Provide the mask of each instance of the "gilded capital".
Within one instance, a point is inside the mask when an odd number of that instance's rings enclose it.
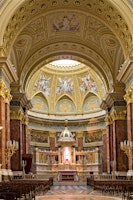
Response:
[[[127,104],[132,103],[133,103],[133,86],[126,92],[126,96],[125,94],[124,98],[127,103]]]
[[[22,110],[11,110],[10,113],[10,119],[13,120],[18,120],[22,121],[23,115],[23,114]]]
[[[26,130],[26,134],[29,135],[31,134],[32,128],[27,128]]]
[[[107,129],[105,128],[103,129],[101,129],[102,135],[103,135],[107,134]]]
[[[56,132],[49,132],[49,137],[54,138],[55,138]]]
[[[107,126],[113,123],[112,118],[110,115],[111,114],[107,114],[105,118],[105,120],[106,126]]]
[[[77,134],[77,138],[79,138],[83,137],[83,132],[78,132]]]
[[[0,97],[1,95],[4,99],[4,102],[9,104],[12,98],[11,93],[10,95],[10,90],[9,90],[4,82],[5,81],[0,81]]]
[[[126,120],[127,118],[127,111],[125,110],[120,111],[114,110],[113,109],[110,115],[112,119],[112,121],[119,120]]]
[[[22,124],[27,125],[28,125],[28,120],[29,122],[28,116],[25,112],[22,117]]]

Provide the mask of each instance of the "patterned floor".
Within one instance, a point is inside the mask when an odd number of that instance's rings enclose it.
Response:
[[[93,190],[91,187],[87,186],[52,186],[50,191],[49,191],[43,196],[39,196],[35,199],[38,200],[119,200],[122,198],[118,197],[115,197],[103,196],[100,192],[94,191]]]

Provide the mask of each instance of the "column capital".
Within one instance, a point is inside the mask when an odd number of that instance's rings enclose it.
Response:
[[[24,113],[23,112],[20,108],[19,110],[10,110],[10,119],[13,120],[18,120],[22,121]]]
[[[0,82],[0,96],[2,96],[4,100],[4,102],[9,104],[12,98],[12,95],[10,94],[10,90],[6,85],[2,79]]]
[[[55,138],[56,134],[56,132],[54,132],[50,131],[49,133],[49,137],[54,138]]]
[[[105,120],[106,126],[107,126],[113,123],[112,117],[111,117],[109,113],[105,116]]]
[[[127,104],[132,103],[133,103],[133,84],[132,86],[127,92],[126,90],[126,95],[124,97],[125,101],[126,99]]]
[[[23,113],[22,118],[22,124],[27,125],[28,125],[28,121],[29,121],[27,113]]]
[[[83,132],[77,132],[77,138],[79,138],[83,137]]]
[[[26,134],[29,135],[31,134],[32,128],[27,128],[26,130]]]
[[[112,119],[112,121],[119,120],[126,120],[127,118],[127,111],[125,110],[120,110],[112,109],[110,113],[110,115]]]

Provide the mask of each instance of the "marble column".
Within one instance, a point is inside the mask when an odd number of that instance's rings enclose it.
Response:
[[[22,129],[23,123],[22,125],[23,112],[20,108],[19,110],[11,110],[10,115],[10,127],[11,135],[11,139],[14,140],[18,141],[19,145],[19,149],[13,156],[11,160],[11,169],[15,171],[19,171],[22,170],[22,158],[23,148],[22,135],[23,127]]]
[[[127,169],[127,158],[123,151],[120,148],[120,142],[126,139],[127,137],[127,128],[126,103],[124,100],[124,95],[125,95],[123,83],[122,86],[120,83],[114,86],[114,92],[110,93],[108,93],[106,99],[102,102],[101,107],[102,109],[106,110],[107,114],[106,118],[105,118],[107,130],[107,135],[105,139],[106,139],[107,143],[105,146],[107,147],[107,150],[103,150],[107,152],[106,154],[107,162],[106,164],[104,163],[106,166],[108,174],[109,173],[116,171],[126,171]],[[104,162],[106,162],[105,159]],[[105,153],[104,151],[103,154]]]
[[[26,133],[26,154],[30,154],[31,152],[30,142],[31,140],[31,133],[32,129],[31,128],[27,128]]]
[[[123,109],[119,107],[120,108],[113,108],[110,113],[110,114],[112,118],[113,124],[113,138],[112,149],[112,153],[113,157],[111,161],[112,161],[112,171],[126,171],[127,169],[127,158],[123,151],[120,148],[120,142],[126,139],[127,137],[127,125],[126,112],[125,108]]]
[[[127,123],[128,139],[129,141],[133,141],[133,86],[128,90],[127,91],[125,97],[125,99],[127,103]],[[131,176],[133,173],[133,155],[128,158],[128,162],[129,174],[131,171]]]
[[[49,138],[50,150],[54,151],[55,149],[55,142],[56,132],[49,132]]]
[[[5,169],[6,168],[5,159],[5,105],[3,96],[0,96],[0,126],[1,124],[2,128],[0,131],[1,132],[0,135],[0,151],[1,149],[0,156],[0,162],[2,166],[2,169]]]
[[[78,151],[82,151],[83,149],[83,132],[79,132],[77,133],[78,147]]]
[[[11,98],[10,91],[9,89],[4,82],[5,81],[1,81],[0,84],[0,124],[2,128],[0,131],[1,131],[0,138],[0,150],[1,148],[0,157],[0,162],[2,165],[2,169],[10,169],[10,157],[7,151],[7,141],[10,141],[10,110],[9,106]]]

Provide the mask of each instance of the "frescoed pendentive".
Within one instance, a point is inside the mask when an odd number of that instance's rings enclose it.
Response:
[[[45,75],[41,74],[40,73],[40,77],[38,81],[36,82],[35,82],[33,90],[36,92],[38,91],[42,91],[45,95],[45,96],[49,96],[50,94],[50,89],[49,84],[50,86],[50,79],[52,78],[48,77],[48,79]]]

